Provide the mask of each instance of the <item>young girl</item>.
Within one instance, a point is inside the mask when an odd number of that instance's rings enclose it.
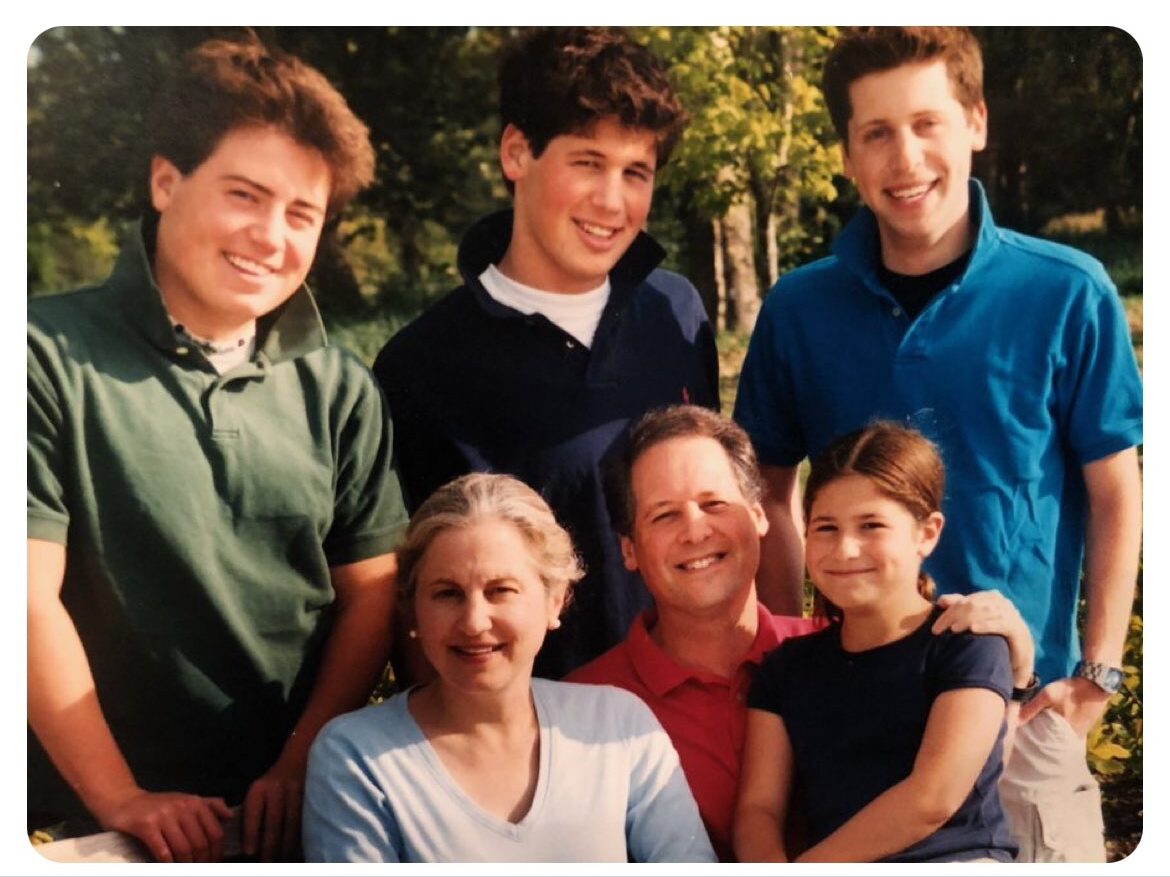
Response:
[[[1017,615],[1006,629],[1022,654],[1013,666],[1005,638],[951,630],[935,635],[931,631],[943,609],[931,602],[933,587],[920,565],[936,546],[942,529],[943,466],[934,447],[918,433],[889,423],[877,423],[836,441],[813,463],[804,498],[808,571],[834,622],[822,632],[786,641],[763,661],[750,693],[746,750],[736,814],[735,847],[741,861],[787,861],[781,831],[792,786],[803,788],[810,846],[796,861],[1011,861],[1015,852],[995,785],[1002,769],[1006,706],[1015,685],[1025,687],[1031,675],[1031,643]]]

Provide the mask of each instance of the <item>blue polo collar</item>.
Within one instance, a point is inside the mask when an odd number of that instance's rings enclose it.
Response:
[[[876,271],[880,263],[880,237],[875,214],[864,205],[837,237],[831,249],[842,266],[861,279],[874,291],[882,290]],[[976,228],[972,256],[958,284],[968,275],[977,270],[990,258],[1000,241],[1000,232],[993,219],[984,188],[976,178],[970,178],[969,183],[969,197],[972,208],[971,213]]]

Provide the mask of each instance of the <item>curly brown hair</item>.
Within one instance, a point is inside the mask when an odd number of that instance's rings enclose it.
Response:
[[[228,132],[241,127],[276,127],[300,144],[319,151],[330,170],[331,190],[326,212],[332,217],[374,178],[375,157],[367,126],[353,114],[343,97],[322,74],[294,56],[266,46],[251,32],[239,39],[210,39],[188,51],[154,102],[148,129],[153,154],[169,159],[185,175],[205,161]]]
[[[666,163],[688,119],[671,86],[662,61],[619,28],[537,28],[522,35],[508,50],[499,72],[501,122],[504,127],[511,124],[524,133],[533,155],[538,158],[552,139],[562,134],[587,132],[600,119],[614,117],[624,126],[649,131],[655,135],[658,167]]]

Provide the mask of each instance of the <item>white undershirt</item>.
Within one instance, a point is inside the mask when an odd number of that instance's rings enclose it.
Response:
[[[504,275],[495,265],[490,265],[479,275],[479,280],[492,298],[524,314],[539,313],[579,341],[584,347],[590,347],[603,310],[609,297],[611,286],[608,278],[596,289],[580,293],[563,293],[542,291],[519,283]]]

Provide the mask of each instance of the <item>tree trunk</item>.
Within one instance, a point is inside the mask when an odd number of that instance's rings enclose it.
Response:
[[[715,314],[715,327],[717,331],[723,331],[728,329],[728,307],[727,282],[725,273],[724,242],[722,219],[717,218],[710,221],[712,246],[711,248],[714,277],[714,290],[716,303]]]
[[[752,208],[749,200],[745,198],[733,204],[722,219],[724,265],[727,282],[727,299],[728,305],[727,328],[741,335],[750,334],[754,327],[761,303],[759,282],[756,271],[752,230]]]

